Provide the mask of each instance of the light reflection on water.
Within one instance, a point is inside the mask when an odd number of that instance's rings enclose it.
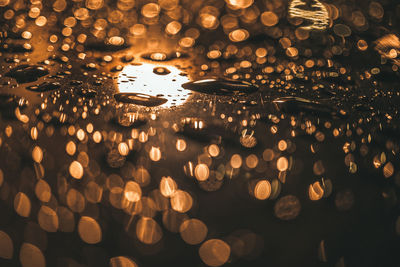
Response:
[[[300,27],[306,30],[324,30],[328,27],[329,23],[329,16],[328,12],[326,8],[322,3],[317,0],[313,1],[311,5],[312,10],[307,10],[306,6],[306,2],[299,0],[293,0],[289,7],[289,16],[293,18],[300,18],[309,21],[310,25],[307,25]]]
[[[183,105],[188,99],[190,95],[190,91],[183,89],[181,85],[190,81],[187,75],[182,75],[182,71],[173,66],[156,64],[158,65],[144,63],[140,65],[128,65],[122,70],[118,77],[118,89],[120,93],[141,93],[164,98],[168,100],[165,104],[161,105],[162,108],[166,108]],[[156,69],[162,70],[157,73]],[[162,73],[163,69],[168,69]]]

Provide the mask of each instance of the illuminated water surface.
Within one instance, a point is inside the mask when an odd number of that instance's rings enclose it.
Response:
[[[179,69],[173,66],[156,64],[158,65],[144,63],[140,65],[128,65],[122,70],[118,77],[118,89],[120,93],[141,93],[153,96],[159,96],[168,100],[165,104],[161,105],[162,108],[166,108],[183,105],[188,99],[190,95],[190,91],[183,89],[181,85],[189,81],[189,78]]]

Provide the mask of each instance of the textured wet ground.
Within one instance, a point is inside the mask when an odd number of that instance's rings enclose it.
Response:
[[[400,263],[399,170],[399,65],[400,41],[398,37],[400,6],[394,1],[264,1],[104,1],[100,0],[39,2],[0,0],[0,114],[0,266],[112,266],[396,266]]]

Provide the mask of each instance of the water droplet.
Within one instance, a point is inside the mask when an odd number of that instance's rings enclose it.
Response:
[[[119,102],[129,104],[133,104],[145,106],[150,107],[154,107],[159,106],[167,102],[168,100],[164,98],[158,97],[153,96],[141,93],[118,93],[114,95],[114,98]]]
[[[4,75],[16,79],[18,83],[25,83],[32,82],[37,80],[41,77],[49,74],[49,71],[45,68],[41,66],[37,65],[33,65],[23,64],[12,69]]]
[[[122,62],[126,63],[130,62],[134,60],[134,56],[130,54],[126,54],[128,55],[124,55],[121,59]]]
[[[208,79],[204,79],[186,83],[183,84],[182,87],[190,90],[208,94],[225,95],[245,95],[253,93],[259,90],[257,86],[245,81],[217,78],[212,78]]]
[[[323,104],[317,101],[309,100],[304,98],[296,97],[288,96],[290,97],[283,97],[273,100],[276,110],[291,114],[297,114],[302,112],[309,113],[314,113],[317,115],[323,115],[334,116],[343,118],[347,117],[348,113],[342,110],[337,110],[337,109],[326,104]]]
[[[160,75],[167,75],[171,73],[167,68],[163,67],[155,67],[153,70],[154,73]]]
[[[47,81],[37,85],[27,86],[26,88],[29,90],[39,92],[45,92],[55,90],[60,88],[61,86],[62,85],[58,82],[47,82]]]
[[[0,52],[15,53],[19,53],[32,52],[33,49],[32,46],[31,46],[27,44],[11,43],[6,43],[8,44],[4,44],[0,45]]]

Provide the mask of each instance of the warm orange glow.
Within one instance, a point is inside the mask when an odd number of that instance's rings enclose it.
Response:
[[[83,167],[80,162],[76,161],[74,161],[70,164],[69,168],[69,172],[72,177],[76,179],[81,179],[83,175],[83,171],[84,173]]]
[[[13,246],[13,242],[9,235],[6,233],[2,231],[0,231],[0,258],[7,259],[12,259],[13,255],[14,248]]]
[[[125,193],[125,198],[130,202],[136,202],[140,200],[142,193],[141,188],[138,183],[132,181],[128,181],[125,186],[124,195]]]
[[[211,144],[208,148],[208,152],[210,156],[214,157],[218,157],[219,153],[220,153],[220,149],[219,149],[218,145],[214,144]]]
[[[257,167],[258,163],[258,157],[256,155],[252,154],[247,157],[246,158],[245,162],[247,167],[252,169]]]
[[[162,177],[161,181],[160,182],[160,190],[161,194],[165,197],[170,197],[176,192],[177,188],[178,188],[176,183],[172,178],[168,176],[169,177]]]
[[[249,7],[253,4],[254,0],[225,0],[228,5],[233,9],[244,9]]]
[[[138,265],[132,260],[126,257],[122,256],[117,256],[119,257],[114,257],[110,259],[110,267],[138,267]]]
[[[198,164],[195,168],[195,176],[198,181],[204,181],[208,179],[209,175],[209,169],[207,165],[205,164]]]
[[[385,178],[389,178],[390,177],[394,174],[394,167],[392,163],[390,162],[388,162],[383,168],[383,173]]]
[[[316,181],[318,182],[316,182],[309,186],[309,192],[308,190],[309,196],[309,198],[314,201],[319,200],[324,196],[324,190],[320,183],[320,182]]]
[[[68,155],[73,156],[75,154],[76,150],[76,146],[74,142],[73,141],[69,141],[66,146],[66,151]]]
[[[313,0],[316,2],[311,5],[315,10],[311,10],[301,9],[306,5],[304,0],[294,0],[290,3],[289,10],[289,16],[295,18],[300,18],[312,21],[312,25],[303,26],[302,29],[309,30],[323,30],[327,28],[329,24],[329,15],[327,10],[325,6],[319,0]]]
[[[78,224],[78,231],[79,235],[83,241],[89,244],[95,244],[99,243],[102,239],[102,232],[100,227],[96,220],[90,217],[86,216],[82,216]]]
[[[159,147],[156,147],[152,146],[149,152],[149,156],[152,161],[159,161],[161,158],[161,151]]]
[[[154,219],[146,217],[142,217],[137,223],[136,228],[136,234],[139,240],[144,243],[149,245],[154,244],[160,241],[163,235],[162,231],[160,227],[156,221]]]
[[[128,143],[123,142],[118,145],[118,150],[120,154],[120,155],[125,156],[127,156],[129,153],[129,148],[127,144]]]
[[[199,254],[204,263],[212,267],[216,267],[220,266],[224,264],[228,261],[230,255],[231,249],[229,245],[225,242],[219,239],[211,239],[203,243],[199,249]]]
[[[280,140],[282,141],[279,141],[278,145],[278,149],[281,151],[283,151],[287,149],[287,142],[284,140]]]
[[[92,181],[90,181],[86,186],[84,193],[86,198],[88,202],[94,203],[98,203],[101,201],[103,190],[103,188],[101,187],[96,183]]]
[[[25,193],[21,192],[18,192],[15,197],[14,200],[14,208],[17,214],[23,217],[29,217],[31,209],[31,202],[30,200]]]
[[[148,185],[150,182],[151,177],[148,171],[148,170],[143,167],[139,167],[136,171],[134,175],[134,178],[137,183],[142,187]]]
[[[42,252],[39,248],[32,244],[28,243],[23,243],[20,250],[19,257],[22,266],[25,267],[31,266],[40,267],[45,267],[46,265],[46,261],[44,256]]]
[[[183,240],[187,243],[191,245],[196,245],[201,243],[206,238],[208,230],[207,226],[201,221],[197,219],[188,219],[190,220],[185,220],[180,226],[179,231]]]
[[[274,159],[275,155],[274,151],[271,149],[265,149],[263,153],[263,159],[266,161],[272,161]]]
[[[192,208],[193,200],[189,193],[186,192],[181,190],[177,190],[172,196],[170,201],[171,203],[171,207],[176,211],[183,213],[188,211]]]
[[[231,158],[230,163],[233,168],[240,168],[242,164],[242,159],[240,155],[238,154],[234,154]]]
[[[46,231],[49,232],[57,232],[59,225],[59,219],[56,212],[54,210],[47,206],[42,206],[39,211],[38,216],[38,222],[41,228]]]
[[[289,163],[286,157],[280,157],[277,161],[277,169],[280,171],[286,171],[288,169]]]
[[[85,209],[85,205],[86,205],[84,196],[78,191],[76,189],[72,188],[68,191],[67,196],[67,204],[70,209],[75,212],[81,212]]]
[[[48,183],[42,179],[40,179],[37,183],[35,187],[35,193],[39,200],[43,202],[49,202],[51,197],[51,189]]]
[[[260,18],[263,25],[264,24],[266,26],[274,26],[279,22],[279,18],[274,12],[270,11],[265,11],[267,12],[262,13]]]
[[[176,143],[176,147],[177,151],[178,151],[182,152],[186,150],[187,146],[186,141],[182,139],[178,139]]]
[[[35,146],[33,150],[32,151],[32,156],[33,160],[37,163],[41,163],[41,162],[43,159],[43,153],[42,149],[38,146]]]
[[[254,195],[257,199],[262,200],[268,199],[270,197],[271,193],[271,185],[269,181],[267,180],[262,180],[258,181],[254,189]]]

